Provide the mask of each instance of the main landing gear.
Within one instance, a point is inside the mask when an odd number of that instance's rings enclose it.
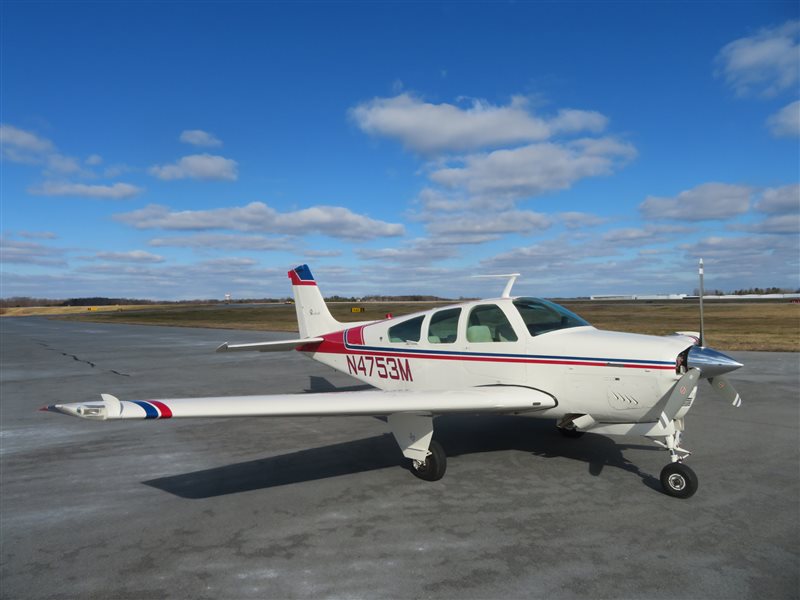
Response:
[[[431,440],[426,459],[422,461],[414,459],[411,460],[411,469],[415,476],[426,481],[436,481],[442,478],[445,474],[447,461],[445,452],[440,444],[436,440]]]

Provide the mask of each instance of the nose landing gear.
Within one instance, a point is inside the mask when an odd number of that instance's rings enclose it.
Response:
[[[698,489],[698,478],[693,470],[682,462],[684,458],[692,453],[680,447],[682,422],[679,422],[679,428],[673,434],[665,436],[665,442],[655,441],[660,445],[664,446],[670,453],[671,463],[663,468],[660,475],[660,479],[663,490],[666,494],[677,498],[685,499],[691,497]]]
[[[660,479],[664,492],[668,495],[679,498],[684,499],[691,497],[697,491],[698,485],[698,478],[694,471],[689,467],[681,462],[676,462],[668,465],[663,468],[660,475]]]

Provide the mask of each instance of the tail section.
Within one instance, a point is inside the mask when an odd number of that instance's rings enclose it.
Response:
[[[288,272],[289,279],[291,279],[300,334],[301,338],[315,337],[342,329],[346,326],[333,318],[327,306],[308,266],[304,264]]]

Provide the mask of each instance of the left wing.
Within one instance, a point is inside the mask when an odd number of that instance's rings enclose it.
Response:
[[[462,412],[472,413],[485,412],[512,413],[544,410],[558,405],[555,398],[539,390],[518,386],[488,386],[451,391],[386,391],[374,390],[344,392],[242,396],[121,401],[109,394],[101,394],[102,401],[51,405],[42,410],[95,420],[130,419],[155,419],[196,417],[337,416],[366,415],[373,416],[406,413],[421,415],[434,415]]]

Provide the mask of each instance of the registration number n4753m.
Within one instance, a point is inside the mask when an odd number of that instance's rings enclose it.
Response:
[[[406,381],[413,381],[413,377],[408,359],[402,359],[394,357],[375,356],[365,355],[347,355],[347,363],[349,373],[356,376],[377,377],[384,379],[388,379]]]

